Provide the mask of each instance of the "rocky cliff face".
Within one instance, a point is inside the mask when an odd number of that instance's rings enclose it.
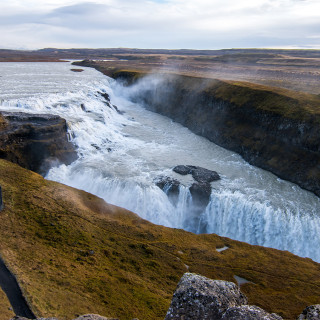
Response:
[[[76,153],[72,144],[67,138],[67,130],[66,121],[58,116],[52,115],[39,115],[22,113],[2,112],[0,122],[0,157],[20,165],[25,168],[35,171],[44,175],[55,161],[68,164],[76,159]]]
[[[128,87],[132,99],[145,105],[147,109],[167,116],[184,125],[194,132],[221,146],[239,153],[246,160],[252,164],[272,172],[282,178],[290,181],[320,196],[320,147],[319,138],[320,114],[318,108],[320,104],[318,97],[285,91],[281,92],[269,90],[263,87],[250,87],[250,85],[226,82],[216,80],[174,75],[150,75],[141,79],[134,73],[121,71],[113,74],[114,78],[126,81],[130,84],[135,80],[135,85]]]

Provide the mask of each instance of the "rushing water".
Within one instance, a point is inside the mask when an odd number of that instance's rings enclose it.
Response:
[[[68,63],[0,63],[0,109],[36,113],[46,113],[57,114],[67,120],[70,138],[77,147],[79,159],[68,166],[62,165],[52,168],[46,177],[85,190],[104,198],[108,202],[130,209],[149,221],[171,227],[182,228],[195,232],[204,231],[251,243],[285,250],[320,261],[319,245],[320,241],[320,205],[319,198],[289,182],[284,181],[265,171],[249,165],[238,155],[222,148],[201,137],[195,135],[187,129],[165,117],[148,111],[142,107],[129,101],[126,97],[126,89],[111,79],[92,69],[86,68],[84,72],[76,73],[69,71],[73,67]],[[194,216],[190,206],[192,199],[187,187],[192,183],[192,177],[179,175],[173,172],[171,168],[179,164],[196,165],[219,172],[222,179],[211,184],[213,189],[209,204],[200,216]],[[154,180],[161,175],[175,178],[182,182],[178,201],[176,205],[170,202],[166,194],[155,185]],[[116,109],[107,106],[103,97],[97,92],[108,93],[112,103],[125,113],[119,114]]]

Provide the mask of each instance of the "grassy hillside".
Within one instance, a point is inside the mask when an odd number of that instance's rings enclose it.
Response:
[[[11,269],[16,275],[25,295],[37,316],[55,316],[70,319],[78,314],[93,313],[125,319],[163,319],[178,281],[184,272],[189,271],[199,273],[214,279],[222,279],[234,281],[234,274],[252,282],[242,285],[242,290],[249,298],[249,303],[258,305],[270,312],[276,312],[288,319],[295,319],[307,305],[319,303],[320,277],[320,265],[309,259],[303,259],[286,252],[250,245],[214,235],[195,235],[182,230],[172,229],[154,225],[123,209],[106,204],[103,200],[85,192],[55,182],[47,181],[39,175],[4,160],[0,160],[0,182],[3,192],[5,208],[0,214],[0,253]],[[9,319],[4,311],[8,307],[1,305],[0,320]],[[230,248],[220,253],[215,249],[225,246]]]
[[[4,292],[0,289],[0,314],[1,312],[0,318],[3,319],[9,320],[10,319],[15,315],[13,311],[11,310],[11,306]]]

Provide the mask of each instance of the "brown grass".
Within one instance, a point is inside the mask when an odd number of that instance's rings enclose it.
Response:
[[[12,310],[9,302],[6,295],[5,294],[0,287],[0,319],[7,320],[11,319],[15,314]]]
[[[302,259],[287,252],[250,245],[214,235],[197,235],[176,229],[171,229],[154,225],[123,209],[106,204],[103,200],[85,192],[68,187],[58,183],[44,180],[41,176],[0,159],[0,183],[3,189],[5,208],[0,214],[0,253],[17,276],[19,282],[35,313],[42,317],[55,316],[72,320],[77,314],[94,313],[126,319],[163,319],[178,281],[182,274],[188,270],[199,273],[214,279],[234,280],[233,276],[237,275],[252,281],[241,288],[249,298],[250,304],[255,304],[271,312],[276,312],[288,319],[294,319],[307,305],[319,303],[320,276],[320,265],[308,259]],[[229,250],[218,253],[215,248],[229,245]],[[1,315],[0,320],[8,319]]]

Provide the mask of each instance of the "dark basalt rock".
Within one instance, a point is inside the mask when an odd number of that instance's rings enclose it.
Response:
[[[192,169],[191,173],[193,178],[197,181],[201,183],[209,183],[215,181],[220,180],[220,177],[218,173],[214,171],[199,167],[195,167],[197,168]]]
[[[114,109],[117,113],[122,114],[124,114],[124,112],[120,110],[119,109],[117,106],[111,104],[109,93],[108,95],[107,93],[98,91],[98,95],[99,93],[105,100],[106,101],[105,104],[112,109]]]
[[[98,91],[98,95],[99,93],[109,104],[110,102],[110,98],[109,94],[106,94],[108,93]]]
[[[77,157],[74,145],[68,141],[67,134],[67,125],[65,120],[58,116],[45,114],[31,114],[16,112],[1,112],[1,116],[6,122],[6,126],[0,127],[0,158],[2,158],[18,164],[25,168],[45,175],[54,162],[69,164],[74,161]]]
[[[194,205],[198,206],[204,209],[208,204],[210,199],[212,189],[210,183],[193,183],[189,189],[192,196],[193,201]]]
[[[172,204],[176,205],[178,200],[179,195],[179,191],[180,183],[178,180],[168,177],[161,176],[155,181],[156,185],[166,193],[169,199],[172,203]]]
[[[173,168],[174,173],[175,172],[182,175],[192,174],[192,177],[197,181],[201,183],[209,183],[215,181],[220,180],[220,177],[218,173],[214,171],[206,169],[201,167],[189,165],[179,165]]]
[[[186,175],[191,173],[191,170],[189,166],[181,165],[177,165],[179,166],[174,167],[172,170],[177,173],[182,175]]]
[[[320,304],[316,304],[318,305],[314,305],[306,307],[303,311],[299,316],[297,319],[298,320],[320,320]]]

